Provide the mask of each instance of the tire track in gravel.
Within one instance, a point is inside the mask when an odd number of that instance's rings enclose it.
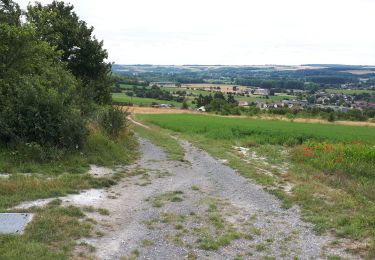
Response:
[[[335,251],[327,246],[334,240],[329,236],[316,236],[312,230],[312,225],[301,221],[298,207],[293,207],[287,210],[281,208],[281,201],[263,190],[261,186],[257,185],[237,174],[234,170],[211,157],[208,153],[194,147],[186,141],[180,142],[185,151],[185,162],[168,161],[163,151],[145,139],[139,138],[141,158],[126,170],[140,173],[135,176],[125,178],[117,185],[109,189],[108,193],[116,195],[111,199],[103,199],[96,207],[109,209],[110,216],[93,215],[103,236],[82,241],[96,247],[93,257],[100,259],[233,259],[258,259],[262,258],[275,259],[326,259],[330,255],[347,256],[342,252]]]

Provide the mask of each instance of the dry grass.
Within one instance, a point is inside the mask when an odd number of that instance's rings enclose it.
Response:
[[[199,113],[194,110],[184,110],[176,108],[163,108],[143,107],[130,107],[124,106],[124,110],[125,109],[129,110],[127,111],[133,114],[175,114],[194,113]]]

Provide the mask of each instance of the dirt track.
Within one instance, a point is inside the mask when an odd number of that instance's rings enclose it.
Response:
[[[332,239],[327,236],[314,236],[311,225],[301,221],[297,206],[285,211],[280,206],[280,201],[266,192],[259,186],[240,176],[232,169],[214,159],[204,151],[197,149],[186,142],[180,142],[186,151],[185,162],[168,161],[164,152],[146,140],[140,139],[141,158],[127,170],[134,174],[107,191],[107,194],[95,207],[109,209],[110,216],[93,215],[103,236],[83,241],[97,248],[92,257],[100,259],[136,259],[170,259],[233,259],[238,256],[244,259],[259,259],[263,257],[274,257],[278,259],[291,259],[296,256],[300,259],[325,259],[327,255],[342,253],[332,252],[326,247]]]

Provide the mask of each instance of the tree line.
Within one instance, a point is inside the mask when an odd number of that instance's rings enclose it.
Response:
[[[162,89],[156,85],[154,85],[150,87],[152,88],[146,88],[145,86],[141,87],[133,86],[133,89],[125,92],[130,97],[134,96],[142,98],[151,98],[155,99],[172,101],[183,102],[184,100],[184,96],[182,95],[175,95],[175,96],[168,91]],[[183,92],[179,92],[179,94],[184,94]],[[186,96],[186,91],[185,94]]]

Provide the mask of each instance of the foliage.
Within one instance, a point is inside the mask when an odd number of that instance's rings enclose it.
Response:
[[[64,64],[59,61],[57,53],[47,43],[41,42],[36,38],[34,29],[30,26],[12,26],[5,24],[0,24],[0,36],[2,40],[0,44],[0,142],[7,144],[32,143],[43,146],[55,146],[63,148],[75,148],[81,146],[85,135],[84,122],[76,108],[74,96],[76,89],[76,82],[73,76],[65,69]]]
[[[0,24],[4,24],[13,25],[19,26],[20,24],[21,9],[20,9],[19,5],[9,0],[1,0],[0,3]]]
[[[332,111],[329,115],[328,120],[330,122],[334,122],[335,120],[334,112],[333,114]]]
[[[112,81],[116,83],[117,84],[123,84],[130,85],[143,86],[147,87],[149,84],[150,83],[146,81],[140,82],[136,77],[132,76],[122,76],[117,74],[113,74],[115,75],[112,75]]]
[[[232,95],[228,95],[227,99],[222,92],[215,92],[213,97],[212,94],[203,96],[201,93],[195,100],[197,108],[202,107],[200,106],[205,106],[207,112],[214,112],[218,113],[222,115],[240,115],[241,113],[237,102]]]
[[[119,107],[109,106],[104,109],[104,110],[100,112],[99,119],[99,124],[104,131],[106,133],[113,138],[117,138],[122,132],[126,126],[127,124],[127,116],[130,114],[126,111],[124,111]]]
[[[129,96],[135,96],[141,98],[151,98],[161,100],[166,100],[170,101],[183,102],[183,97],[177,96],[173,96],[169,91],[163,90],[159,87],[157,85],[153,85],[151,88],[147,88],[144,86],[140,88],[134,85],[132,91],[128,91],[125,93]]]
[[[214,98],[209,104],[206,108],[206,111],[211,112],[216,112],[221,114],[222,115],[240,115],[240,111],[237,105],[236,107],[236,104],[230,103],[229,103],[224,99],[220,98]]]
[[[181,109],[188,109],[189,107],[185,99],[182,104]]]
[[[164,101],[158,100],[160,99],[147,98],[131,97],[124,93],[113,93],[112,95],[114,103],[115,104],[123,105],[128,106],[128,105],[133,106],[131,105],[146,106],[150,106],[154,104],[161,104],[159,103],[169,104],[172,106],[177,106],[175,107],[181,106],[181,103],[174,101],[162,100]]]
[[[55,46],[60,53],[61,60],[67,63],[67,67],[78,80],[79,84],[80,102],[85,103],[93,101],[99,104],[109,104],[111,101],[110,93],[112,84],[112,80],[110,76],[111,68],[111,64],[105,61],[108,56],[107,52],[103,47],[103,42],[98,41],[93,35],[93,27],[89,27],[85,22],[81,20],[73,10],[74,6],[58,1],[53,1],[52,3],[44,6],[36,1],[35,5],[29,5],[26,15],[27,21],[36,27],[38,39],[48,42],[51,46]]]

